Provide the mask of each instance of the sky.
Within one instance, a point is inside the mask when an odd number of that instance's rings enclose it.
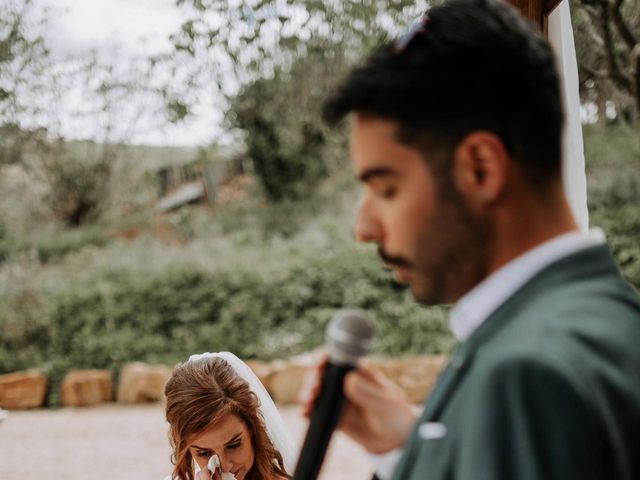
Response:
[[[124,64],[135,57],[161,53],[172,49],[168,36],[178,30],[185,16],[175,5],[175,0],[41,0],[42,4],[50,8],[53,14],[47,33],[47,40],[53,56],[59,58],[89,54],[94,50],[100,56],[116,63]],[[204,145],[210,143],[219,128],[220,112],[214,111],[212,107],[201,107],[197,114],[179,125],[166,125],[160,128],[156,125],[140,126],[140,132],[132,136],[130,143],[162,145]],[[91,135],[89,128],[83,128],[81,122],[74,121],[72,111],[77,107],[69,102],[77,102],[77,96],[69,95],[70,100],[61,108],[68,112],[62,122],[62,133],[68,137],[82,137]]]

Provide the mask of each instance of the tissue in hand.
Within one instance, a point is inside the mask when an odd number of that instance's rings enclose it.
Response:
[[[207,467],[212,474],[217,470],[221,472],[221,463],[219,458],[217,454],[215,454],[210,457]],[[236,478],[233,474],[226,472],[222,472],[221,475],[222,480],[236,480]]]

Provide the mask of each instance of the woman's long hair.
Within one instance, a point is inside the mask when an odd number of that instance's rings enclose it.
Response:
[[[208,429],[227,414],[232,414],[244,422],[250,433],[254,456],[254,463],[247,475],[247,480],[271,480],[290,477],[285,470],[281,453],[275,449],[267,433],[257,396],[251,391],[247,382],[236,374],[235,370],[222,358],[213,357],[185,363],[176,366],[165,387],[166,405],[166,419],[170,425],[169,438],[173,451],[171,459],[174,466],[173,477],[178,480],[194,480],[193,459],[187,442],[192,436]]]

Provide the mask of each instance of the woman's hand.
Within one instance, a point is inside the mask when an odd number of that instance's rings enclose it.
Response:
[[[209,469],[205,467],[198,472],[195,477],[195,480],[220,480],[220,476],[219,473],[215,473],[215,471],[214,471],[213,475]]]
[[[346,375],[343,388],[347,402],[338,428],[371,453],[381,454],[403,446],[408,438],[417,418],[403,392],[398,386],[364,360],[359,363],[358,367]],[[312,386],[308,390],[307,398],[303,407],[303,415],[309,418],[313,409],[313,404],[320,391],[322,374],[327,361],[326,357],[316,368]]]

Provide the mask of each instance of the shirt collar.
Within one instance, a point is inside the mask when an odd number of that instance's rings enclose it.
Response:
[[[555,261],[568,255],[593,246],[604,244],[606,240],[603,231],[597,228],[586,232],[575,231],[557,236],[537,246],[514,259],[493,273],[462,297],[451,311],[449,322],[450,328],[459,341],[464,341],[505,301],[537,273]]]

